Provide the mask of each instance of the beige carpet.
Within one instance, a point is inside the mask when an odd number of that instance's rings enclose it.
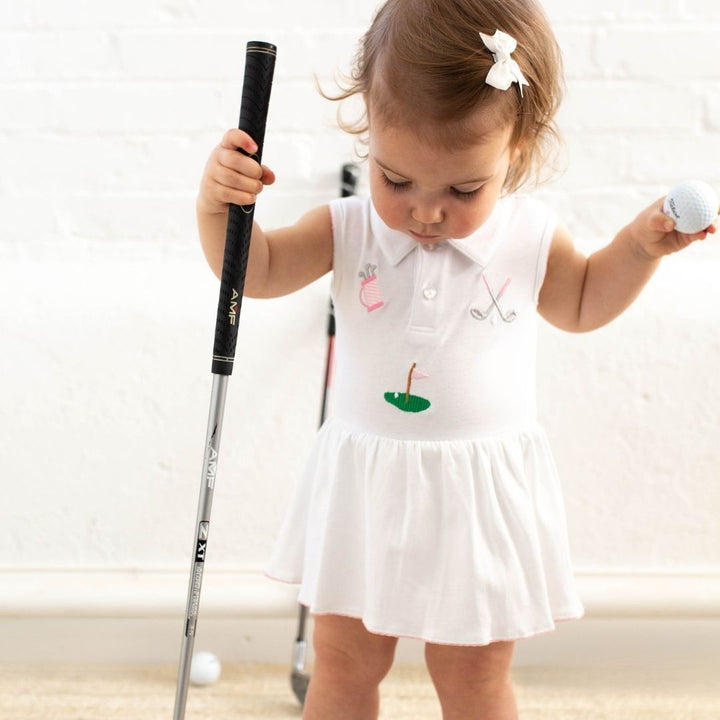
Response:
[[[715,667],[693,670],[651,672],[634,669],[593,672],[586,670],[557,670],[522,668],[514,671],[521,720],[720,720],[720,678]],[[175,668],[166,666],[48,666],[0,664],[0,720],[171,720],[175,686]],[[191,720],[253,720],[264,718],[279,720],[299,720],[300,711],[289,688],[287,666],[231,665],[224,667],[220,681],[212,687],[190,689],[186,719]],[[397,667],[383,684],[381,719],[386,720],[439,720],[440,715],[432,687],[423,668]]]

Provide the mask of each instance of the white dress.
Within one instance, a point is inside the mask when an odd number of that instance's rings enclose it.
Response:
[[[320,431],[266,572],[270,577],[301,585],[299,600],[317,614],[331,613],[360,618],[371,632],[444,644],[475,645],[522,638],[554,628],[554,621],[581,617],[583,610],[574,587],[561,489],[546,438],[536,419],[535,384],[536,307],[556,220],[553,212],[537,200],[517,196],[500,200],[487,222],[471,237],[427,248],[384,225],[368,198],[344,198],[331,203],[334,238],[333,297],[337,321],[333,413]]]

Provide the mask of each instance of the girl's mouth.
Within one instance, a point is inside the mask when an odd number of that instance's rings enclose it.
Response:
[[[441,235],[427,235],[411,231],[410,230],[410,235],[416,240],[421,243],[432,243],[440,241],[443,239]]]

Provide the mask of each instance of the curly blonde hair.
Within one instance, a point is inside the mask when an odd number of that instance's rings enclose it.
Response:
[[[557,42],[542,8],[535,0],[387,0],[376,14],[370,27],[361,40],[350,76],[340,82],[340,92],[336,95],[323,94],[331,100],[344,100],[359,94],[365,99],[365,111],[356,122],[347,123],[338,115],[342,129],[358,136],[366,145],[371,116],[389,125],[408,125],[421,139],[438,139],[453,149],[479,140],[470,121],[480,109],[487,109],[490,126],[484,132],[513,123],[511,145],[520,151],[509,172],[504,191],[513,192],[531,179],[540,182],[559,145],[559,137],[554,121],[562,96],[563,87],[561,54]],[[517,39],[517,48],[513,56],[529,84],[521,92],[516,82],[506,92],[486,85],[485,79],[494,62],[491,52],[483,45],[479,32],[492,36],[498,29]]]

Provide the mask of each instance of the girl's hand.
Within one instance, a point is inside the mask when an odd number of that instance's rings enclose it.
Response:
[[[212,152],[207,163],[202,177],[198,199],[198,208],[209,214],[219,214],[228,212],[229,204],[244,205],[253,204],[265,185],[272,185],[275,181],[275,174],[267,166],[262,166],[253,158],[237,151],[241,149],[251,154],[257,152],[257,146],[247,133],[238,129],[232,129],[226,132],[221,142]]]
[[[717,220],[704,230],[694,234],[686,234],[675,231],[675,222],[662,211],[664,198],[654,203],[640,214],[630,225],[631,232],[638,249],[654,260],[684,249],[694,242],[705,240],[709,234],[716,234],[718,227]]]

